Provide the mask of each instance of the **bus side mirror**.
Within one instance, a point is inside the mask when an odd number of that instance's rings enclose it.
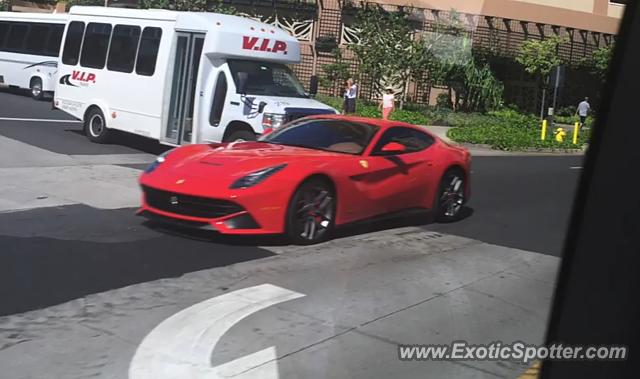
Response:
[[[310,78],[310,87],[309,85],[310,90],[309,91],[310,95],[315,96],[318,92],[318,79],[317,75],[312,75]]]
[[[241,94],[246,94],[246,88],[248,80],[248,73],[244,72],[239,72],[236,74],[237,84],[237,92]]]

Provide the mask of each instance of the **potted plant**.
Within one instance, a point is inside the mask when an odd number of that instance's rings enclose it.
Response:
[[[329,35],[325,36],[320,36],[316,39],[315,43],[315,47],[317,51],[325,53],[330,53],[334,51],[338,47],[338,43],[335,36]]]

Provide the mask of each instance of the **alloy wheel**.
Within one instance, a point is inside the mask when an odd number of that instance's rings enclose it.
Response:
[[[333,223],[334,213],[334,198],[331,192],[324,188],[312,187],[304,190],[296,203],[295,212],[295,222],[296,234],[302,239],[311,242],[320,240],[326,233]]]
[[[464,180],[459,174],[453,173],[445,179],[444,186],[441,193],[439,201],[441,209],[442,215],[447,218],[451,219],[456,217],[460,211],[464,203]]]

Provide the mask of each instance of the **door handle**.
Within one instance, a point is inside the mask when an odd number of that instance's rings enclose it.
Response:
[[[426,161],[427,166],[433,166],[433,161]]]

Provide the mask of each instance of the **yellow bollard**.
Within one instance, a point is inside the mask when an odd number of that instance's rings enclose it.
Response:
[[[573,137],[573,143],[574,145],[578,144],[579,124],[580,126],[579,122],[576,122],[574,126]]]
[[[546,139],[547,125],[547,121],[545,118],[542,122],[541,140],[545,140]]]

